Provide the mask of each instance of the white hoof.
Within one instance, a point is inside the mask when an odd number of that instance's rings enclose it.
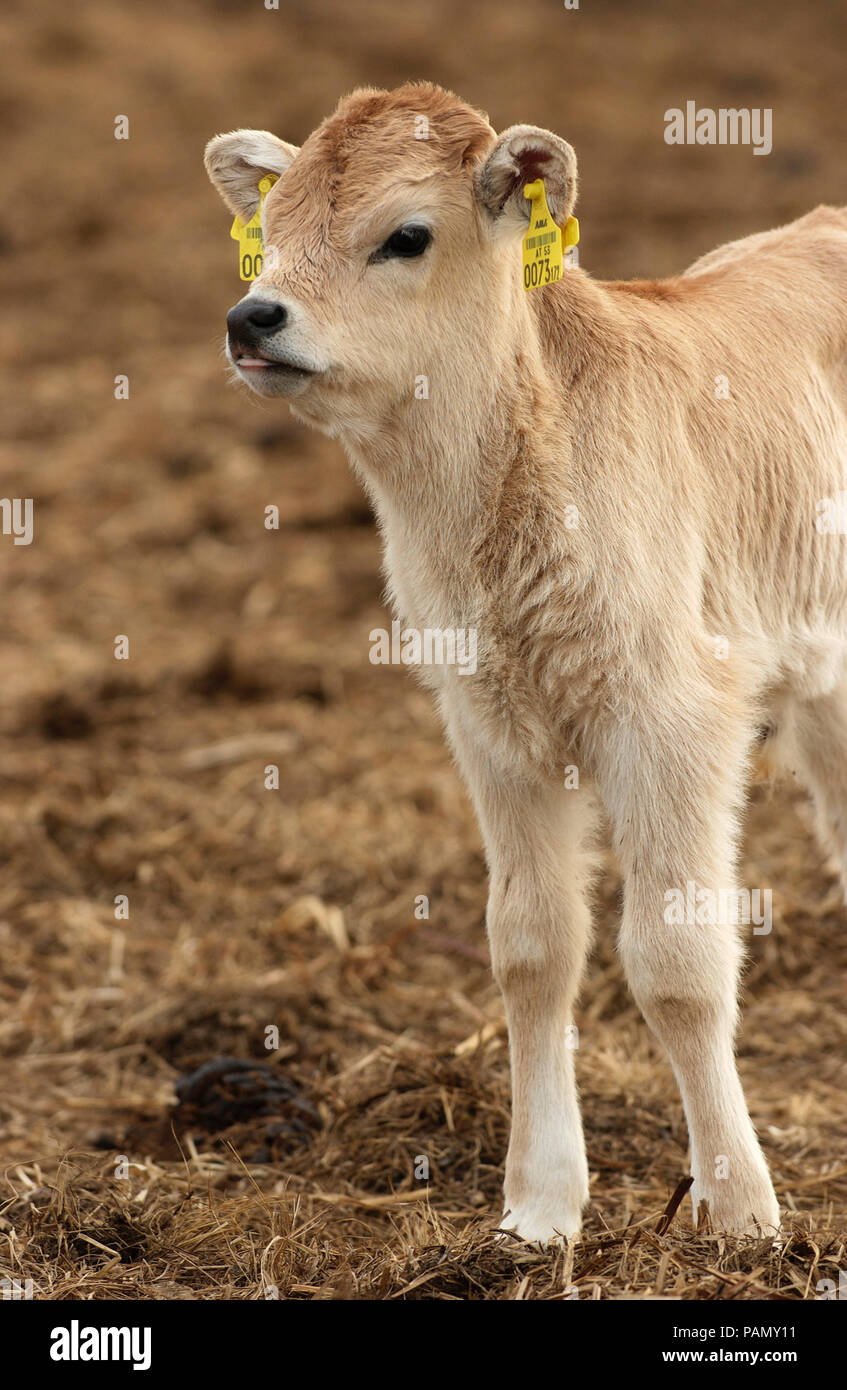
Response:
[[[561,1246],[574,1240],[581,1230],[581,1209],[571,1209],[553,1206],[540,1202],[536,1204],[526,1203],[513,1210],[507,1210],[501,1221],[500,1230],[515,1236],[526,1242],[542,1246]]]
[[[707,1189],[695,1183],[691,1193],[696,1225],[699,1204],[704,1198],[708,1205],[709,1221],[714,1232],[763,1237],[778,1235],[780,1227],[780,1208],[770,1180],[766,1173],[735,1184],[728,1180],[711,1183]]]

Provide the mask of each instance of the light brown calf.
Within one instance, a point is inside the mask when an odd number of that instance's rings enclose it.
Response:
[[[481,114],[434,86],[411,84],[392,93],[364,90],[347,97],[299,150],[262,131],[237,131],[209,143],[207,170],[231,212],[252,216],[263,172],[280,175],[263,208],[266,241],[277,259],[229,316],[228,352],[238,374],[262,395],[291,398],[296,415],[341,440],[377,511],[393,608],[408,629],[477,630],[477,670],[424,667],[478,812],[490,868],[489,931],[494,972],[504,996],[511,1046],[514,1121],[505,1174],[506,1226],[533,1240],[576,1234],[589,1187],[569,1028],[589,941],[588,892],[599,807],[605,808],[626,881],[620,952],[635,999],[668,1052],[682,1093],[691,1139],[695,1207],[705,1197],[720,1229],[777,1228],[779,1208],[737,1077],[733,1042],[739,969],[749,925],[720,909],[736,890],[736,844],[752,749],[763,726],[775,732],[772,750],[807,782],[847,882],[847,541],[837,503],[847,487],[847,212],[822,207],[788,227],[726,246],[668,282],[601,283],[573,268],[555,286],[525,294],[519,245],[529,217],[524,184],[542,176],[553,216],[562,224],[577,196],[574,150],[550,131],[518,125],[497,136]],[[694,894],[696,918],[677,913]]]

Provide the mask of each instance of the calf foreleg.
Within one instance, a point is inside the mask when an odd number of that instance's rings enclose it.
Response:
[[[716,702],[680,712],[663,710],[650,729],[618,729],[605,750],[601,790],[609,810],[624,871],[624,903],[620,953],[632,992],[648,1023],[667,1050],[682,1096],[690,1135],[694,1208],[706,1198],[714,1227],[731,1232],[778,1229],[779,1210],[766,1165],[749,1116],[734,1058],[737,988],[742,953],[739,928],[725,908],[734,901],[736,809],[745,781],[747,735]]]

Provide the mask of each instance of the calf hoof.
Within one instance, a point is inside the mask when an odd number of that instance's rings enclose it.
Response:
[[[578,1236],[581,1229],[581,1208],[539,1201],[537,1203],[527,1202],[505,1212],[500,1225],[500,1236],[513,1235],[526,1242],[545,1247],[562,1246],[573,1241]]]
[[[733,1188],[728,1181],[710,1185],[708,1190],[698,1188],[697,1183],[691,1190],[696,1222],[702,1201],[707,1205],[709,1222],[713,1232],[758,1237],[778,1235],[780,1227],[780,1211],[778,1202],[769,1178],[765,1177],[739,1184],[737,1188]]]

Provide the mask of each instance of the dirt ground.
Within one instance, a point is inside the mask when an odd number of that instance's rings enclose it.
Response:
[[[714,245],[845,198],[843,69],[847,21],[828,0],[784,5],[588,3],[572,12],[551,0],[310,3],[115,0],[7,0],[0,26],[7,61],[1,115],[6,138],[0,244],[4,496],[35,499],[34,544],[0,538],[4,611],[0,823],[0,1277],[32,1278],[35,1298],[216,1299],[310,1299],[815,1298],[817,1281],[847,1268],[847,916],[794,791],[754,792],[742,862],[745,882],[774,889],[774,932],[752,938],[739,1066],[791,1228],[784,1242],[739,1242],[692,1231],[686,1206],[660,1236],[658,1218],[687,1169],[683,1114],[668,1066],[628,997],[613,950],[620,884],[611,858],[597,898],[597,943],[579,1011],[579,1074],[593,1178],[584,1241],[555,1255],[493,1240],[508,1122],[507,1050],[484,937],[485,874],[478,832],[428,699],[402,671],[369,664],[367,632],[385,624],[375,527],[338,447],[226,383],[221,357],[224,313],[240,294],[228,219],[201,170],[204,141],[236,125],[267,127],[298,143],[350,87],[425,77],[453,87],[502,126],[523,120],[554,128],[575,144],[581,167],[582,264],[600,277],[671,274]],[[774,152],[665,145],[663,112],[686,103],[774,108]],[[267,505],[280,507],[280,531],[263,528]],[[114,399],[115,375],[129,376],[129,400]],[[116,116],[129,117],[130,140],[113,139]],[[114,659],[116,635],[129,637],[129,661]],[[266,765],[280,766],[279,790],[264,787]],[[429,920],[414,917],[416,896],[429,897]],[[129,920],[115,919],[116,896],[128,897]]]

